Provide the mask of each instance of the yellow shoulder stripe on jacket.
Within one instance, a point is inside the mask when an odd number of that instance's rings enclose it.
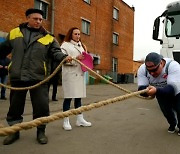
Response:
[[[53,42],[54,37],[48,34],[47,35],[37,40],[39,42],[43,44],[43,45],[47,45]]]
[[[19,27],[16,28],[10,31],[10,40],[12,40],[18,37],[23,37],[23,36],[22,32],[21,32]]]

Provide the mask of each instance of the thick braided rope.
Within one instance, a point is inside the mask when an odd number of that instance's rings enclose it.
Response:
[[[64,58],[62,62],[61,60],[61,62],[57,67],[52,74],[42,81],[41,81],[38,83],[32,86],[26,87],[13,87],[0,83],[0,86],[2,86],[9,89],[14,90],[29,90],[37,87],[41,85],[42,84],[43,84],[49,80],[59,71],[62,66],[62,65],[65,61],[65,60]],[[105,81],[111,85],[125,92],[130,93],[132,92],[128,90],[121,87],[116,84],[115,84],[112,82],[103,77],[94,71],[92,70],[81,62],[75,58],[72,59],[77,62],[81,65],[83,66],[89,71],[100,78],[101,79]],[[143,99],[152,99],[152,97],[143,97],[139,95],[136,96]]]
[[[61,119],[65,117],[68,117],[72,115],[76,115],[81,113],[85,111],[88,111],[94,108],[98,108],[102,106],[103,106],[120,101],[130,98],[130,97],[138,95],[144,93],[148,91],[148,89],[144,89],[144,90],[139,91],[128,94],[127,94],[120,96],[109,99],[102,101],[98,101],[100,102],[90,104],[86,106],[82,106],[76,109],[72,109],[65,112],[61,112],[54,114],[50,115],[50,116],[38,118],[33,120],[34,121],[20,123],[12,126],[1,128],[0,129],[0,136],[4,136],[15,133],[16,132],[24,129],[25,130],[30,129],[34,127],[36,127],[42,124],[48,123],[56,120]]]
[[[59,65],[57,67],[52,74],[43,80],[36,84],[32,86],[26,87],[13,87],[6,85],[5,85],[1,83],[0,82],[0,86],[13,90],[29,90],[37,87],[43,84],[51,79],[60,69],[62,65],[65,61],[65,59],[63,59]]]
[[[103,77],[94,71],[89,68],[81,62],[79,60],[75,59],[74,58],[75,61],[79,63],[79,64],[83,66],[89,71],[100,78],[101,79],[105,81],[111,85],[127,93],[132,93],[132,91],[130,91],[121,87],[116,84],[115,84],[112,82]],[[153,98],[149,96],[150,97],[145,97],[138,95],[136,96],[143,99],[153,99]]]

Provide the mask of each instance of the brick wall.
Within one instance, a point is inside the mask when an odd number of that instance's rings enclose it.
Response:
[[[127,73],[131,72],[132,74],[133,68],[133,53],[134,35],[134,14],[133,10],[128,7],[124,2],[116,1],[115,5],[118,6],[119,10],[119,21],[114,21],[114,30],[117,30],[119,33],[119,46],[114,46],[113,55],[113,56],[118,58],[118,72]]]
[[[54,30],[54,34],[58,41],[60,41],[59,34],[66,35],[68,29],[75,26],[81,28],[81,22],[82,18],[89,20],[91,23],[90,31],[90,35],[81,34],[82,41],[84,42],[87,47],[89,52],[100,55],[101,64],[95,66],[95,70],[99,70],[101,74],[105,74],[112,71],[112,57],[118,58],[118,73],[133,73],[133,54],[134,32],[134,10],[127,5],[121,0],[92,0],[90,5],[86,3],[82,0],[54,0],[55,4],[55,9],[54,7],[55,15],[54,23],[55,25]],[[13,28],[19,25],[19,23],[25,22],[26,20],[24,13],[27,8],[34,7],[34,0],[1,0],[0,3],[1,8],[0,11],[1,18],[0,19],[0,31],[8,32]],[[48,19],[44,21],[45,28],[51,32],[51,13],[52,9],[51,0],[45,0],[49,2],[48,15]],[[112,44],[112,36],[113,32],[119,32],[119,42],[118,46]],[[113,19],[112,14],[114,6],[119,9],[119,20],[117,21]]]
[[[128,6],[120,0],[104,0],[103,2],[100,0],[91,0],[91,5],[87,4],[82,0],[62,0],[60,1],[56,0],[55,7],[56,5],[55,12],[56,12],[55,19],[55,34],[57,38],[59,33],[64,35],[67,33],[68,29],[74,26],[81,28],[81,18],[84,18],[92,22],[91,23],[90,36],[81,34],[82,41],[83,40],[87,47],[89,52],[100,55],[101,59],[101,64],[96,66],[95,69],[99,70],[102,74],[106,74],[108,72],[112,71],[112,57],[118,58],[118,73],[133,73],[133,54],[134,32],[134,10]],[[112,34],[114,31],[119,33],[119,45],[117,46],[112,44]],[[120,13],[118,21],[112,19],[113,6],[117,7]]]
[[[133,61],[133,73],[136,75],[139,68],[144,62],[145,61]]]
[[[34,0],[0,0],[0,7],[1,5],[0,14],[0,31],[9,32],[12,28],[16,27],[21,23],[26,22],[25,11],[29,8],[33,8],[34,6]],[[50,30],[50,26],[51,12],[51,5],[49,5],[49,12],[48,20],[45,21],[45,24],[44,24],[47,29]],[[47,0],[45,1],[49,2],[52,0]]]

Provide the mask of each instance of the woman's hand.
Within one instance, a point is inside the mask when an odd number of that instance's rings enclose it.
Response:
[[[81,54],[77,56],[76,59],[81,60],[85,59],[84,58],[84,56],[85,55]]]
[[[67,56],[65,59],[67,63],[71,62],[72,61],[72,57],[71,56]]]

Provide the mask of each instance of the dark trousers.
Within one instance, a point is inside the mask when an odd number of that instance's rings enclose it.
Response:
[[[174,126],[178,126],[179,129],[180,127],[180,94],[179,94],[175,96],[171,95],[161,96],[163,95],[156,95],[156,97],[157,99],[162,112],[163,112],[163,114],[167,120],[169,124],[169,125]],[[177,119],[176,117],[177,114]]]
[[[70,109],[70,106],[72,98],[65,98],[63,104],[63,111],[66,111]],[[81,107],[81,98],[75,98],[74,101],[74,107],[77,108]]]
[[[58,84],[58,79],[56,80],[57,79],[51,80],[50,80],[48,84],[48,88],[49,90],[52,83],[53,88],[52,95],[52,99],[56,99],[57,92]]]
[[[39,86],[39,87],[29,90],[33,109],[33,119],[35,119],[40,117],[49,116],[49,107],[48,88],[48,84],[46,83],[44,84]],[[23,117],[22,116],[24,112],[24,111],[26,96],[28,90],[11,90],[10,93],[10,105],[6,120],[8,120],[7,121],[9,125],[13,125],[17,123],[19,123],[23,121]],[[11,82],[11,86],[14,87],[26,87],[31,86],[37,83],[38,82],[32,82],[14,81],[16,82]]]
[[[7,83],[8,76],[6,75],[2,75],[4,76],[0,76],[0,81],[1,83],[6,85]],[[5,87],[1,87],[1,98],[5,98],[5,94],[6,88]]]

